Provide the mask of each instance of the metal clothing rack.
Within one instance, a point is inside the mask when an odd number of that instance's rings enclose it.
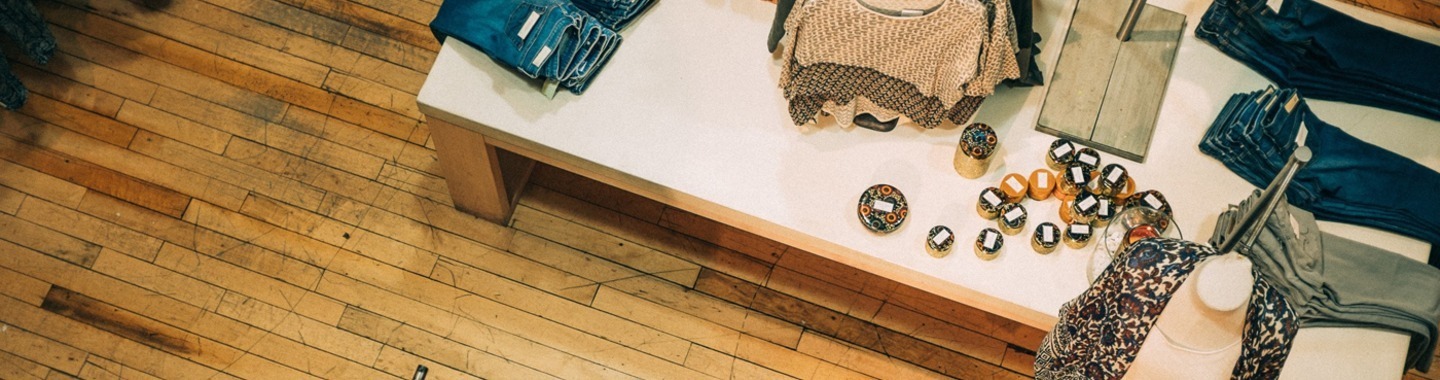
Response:
[[[1312,153],[1308,147],[1300,146],[1292,152],[1285,165],[1280,172],[1260,195],[1258,203],[1230,230],[1216,251],[1226,254],[1234,252],[1238,249],[1250,247],[1258,236],[1293,179],[1294,175],[1312,159]],[[1145,0],[1135,0],[1141,3]]]

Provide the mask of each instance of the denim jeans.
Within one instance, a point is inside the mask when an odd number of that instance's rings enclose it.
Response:
[[[621,37],[568,0],[450,0],[444,2],[431,26],[438,39],[442,40],[446,37],[456,38],[480,50],[501,64],[515,69],[528,77],[556,81],[575,94],[582,94],[621,42]]]
[[[1286,0],[1278,12],[1270,9],[1264,0],[1215,0],[1206,12],[1196,30],[1196,36],[1250,67],[1280,86],[1297,88],[1307,97],[1373,106],[1440,120],[1440,70],[1434,70],[1436,57],[1440,57],[1440,47],[1367,24],[1309,0]]]
[[[622,30],[641,13],[652,4],[653,0],[572,0],[576,6],[598,19],[604,26],[617,31]]]
[[[1355,138],[1316,117],[1293,91],[1278,91],[1236,95],[1227,106],[1199,144],[1203,152],[1222,161],[1227,167],[1255,186],[1263,188],[1278,174],[1291,153],[1302,143],[1313,152],[1312,160],[1298,172],[1286,193],[1292,204],[1314,213],[1320,219],[1368,226],[1394,232],[1432,243],[1429,264],[1440,268],[1440,203],[1433,200],[1433,189],[1440,189],[1440,174],[1407,158]]]
[[[1404,367],[1429,371],[1436,347],[1437,324],[1440,316],[1440,269],[1422,265],[1397,254],[1320,231],[1312,214],[1283,203],[1283,199],[1260,230],[1253,245],[1243,250],[1261,274],[1282,291],[1297,313],[1302,327],[1365,327],[1389,329],[1409,334],[1411,338]],[[1256,191],[1252,196],[1219,216],[1216,223],[1216,235],[1209,240],[1214,247],[1222,244],[1226,233],[1257,205],[1260,191]]]

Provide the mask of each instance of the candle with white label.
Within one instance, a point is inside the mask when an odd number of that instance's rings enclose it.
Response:
[[[1018,204],[1007,204],[1002,209],[1002,219],[999,224],[1000,230],[1007,235],[1017,235],[1026,223],[1027,217],[1027,212],[1024,207]]]
[[[977,201],[976,206],[977,213],[983,218],[987,220],[995,219],[999,215],[1000,209],[1006,202],[1004,193],[999,189],[995,187],[988,187],[982,191]]]
[[[1069,225],[1065,234],[1064,235],[1064,240],[1067,246],[1077,249],[1083,247],[1088,244],[1091,239],[1092,235],[1091,227],[1087,224],[1079,223]]]
[[[1044,200],[1049,198],[1052,194],[1054,190],[1054,181],[1053,174],[1049,171],[1045,169],[1037,169],[1030,174],[1029,179],[1030,184],[1028,194],[1030,198],[1037,200]]]
[[[945,257],[949,253],[954,242],[953,232],[947,227],[942,225],[938,225],[931,228],[926,243],[928,253],[937,258]]]
[[[1046,254],[1053,252],[1058,245],[1059,241],[1055,225],[1049,222],[1045,222],[1037,226],[1035,233],[1031,240],[1032,247],[1037,253]]]
[[[1000,250],[1003,246],[1003,238],[1000,232],[990,228],[981,231],[974,244],[974,250],[977,256],[983,260],[991,260],[998,256]]]
[[[1062,138],[1054,141],[1047,152],[1045,162],[1053,170],[1060,170],[1074,161],[1074,152],[1075,148],[1072,142]]]

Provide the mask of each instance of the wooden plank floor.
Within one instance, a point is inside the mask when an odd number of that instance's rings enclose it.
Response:
[[[162,10],[147,9],[129,0],[39,0],[37,6],[51,23],[61,50],[47,66],[36,66],[8,47],[5,51],[33,95],[19,112],[0,112],[0,378],[85,379],[357,379],[408,378],[417,365],[429,366],[432,379],[786,378],[817,379],[1026,378],[1043,332],[548,167],[539,167],[511,226],[494,225],[455,211],[447,195],[427,128],[414,99],[437,48],[426,27],[440,0],[175,0]],[[1434,372],[1412,377],[1440,380]]]

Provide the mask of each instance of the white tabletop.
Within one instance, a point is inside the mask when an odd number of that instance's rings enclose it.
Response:
[[[538,152],[572,165],[608,174],[605,181],[653,191],[641,192],[726,222],[743,225],[763,235],[1037,327],[1049,329],[1061,304],[1087,287],[1086,266],[1095,244],[1077,251],[1063,247],[1049,256],[1034,253],[1024,235],[1008,236],[1003,253],[994,261],[982,261],[971,253],[971,243],[980,230],[994,225],[975,214],[976,197],[982,188],[997,185],[1002,175],[1043,167],[1043,151],[1054,138],[1033,130],[1044,88],[1001,89],[987,101],[974,120],[994,125],[1002,140],[989,173],[976,181],[962,178],[951,167],[960,128],[948,125],[929,131],[904,124],[890,133],[839,127],[826,117],[820,126],[794,127],[777,84],[780,63],[763,48],[775,5],[756,0],[663,0],[626,31],[624,44],[583,97],[562,92],[552,100],[540,95],[537,83],[498,66],[481,53],[463,44],[445,42],[418,100],[428,114],[480,132],[500,142]],[[1197,149],[1199,138],[1231,94],[1264,88],[1268,81],[1192,36],[1206,3],[1196,0],[1154,0],[1150,3],[1188,15],[1187,24],[1147,162],[1140,164],[1103,154],[1104,163],[1121,162],[1136,176],[1140,188],[1162,190],[1176,211],[1177,222],[1187,238],[1204,241],[1225,205],[1243,200],[1254,188]],[[1371,108],[1316,101],[1311,104],[1320,117],[1368,141],[1413,158],[1434,169],[1440,166],[1440,122]],[[856,220],[856,202],[862,190],[878,182],[896,186],[909,198],[911,214],[900,231],[884,236],[869,232]],[[1073,5],[1064,0],[1039,0],[1036,5],[1036,28],[1044,37],[1042,68],[1049,74],[1066,19]],[[1429,245],[1390,234],[1347,227],[1349,235],[1422,258]],[[926,230],[939,223],[950,227],[959,236],[953,254],[939,260],[924,253]],[[1041,221],[1059,222],[1056,200],[1024,202],[1031,214],[1029,229]],[[1440,41],[1437,31],[1374,14],[1368,16],[1432,42]]]

